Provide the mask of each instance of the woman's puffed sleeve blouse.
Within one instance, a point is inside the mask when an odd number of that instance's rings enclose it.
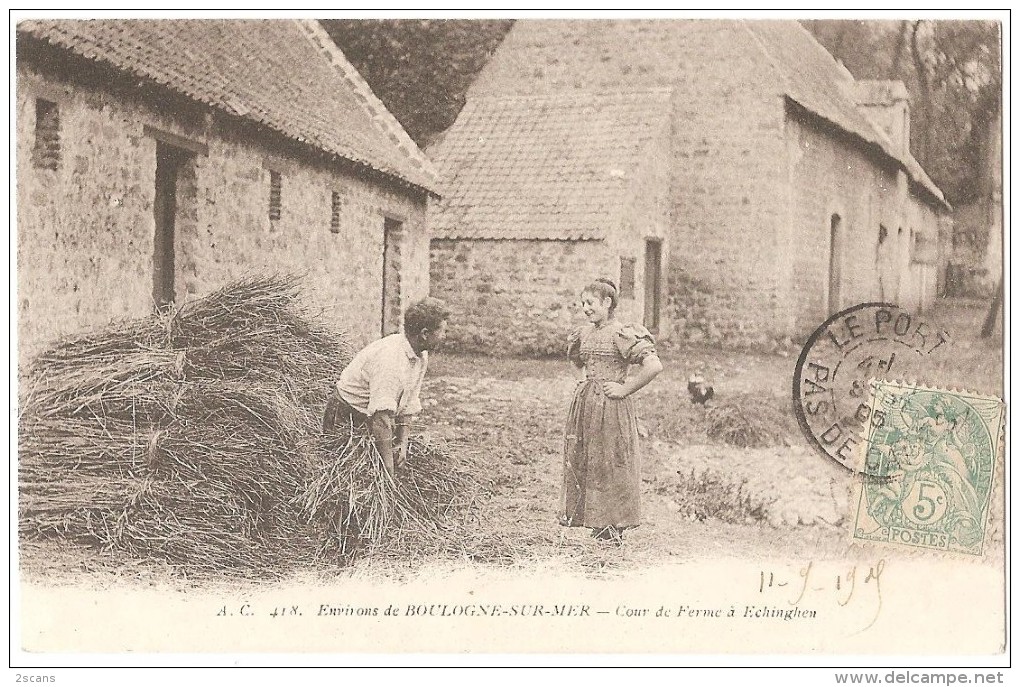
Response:
[[[630,364],[641,364],[647,356],[656,354],[654,337],[647,329],[639,325],[628,325],[620,325],[616,338],[616,344],[621,356]]]

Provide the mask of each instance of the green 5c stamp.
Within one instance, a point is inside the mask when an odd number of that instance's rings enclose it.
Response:
[[[871,421],[865,431],[863,479],[853,506],[852,539],[880,542],[981,556],[983,551],[988,515],[1001,447],[1005,405],[998,398],[892,382],[872,381],[870,399]]]

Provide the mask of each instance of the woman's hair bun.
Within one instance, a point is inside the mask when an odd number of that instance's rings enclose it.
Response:
[[[597,278],[584,290],[595,294],[600,298],[607,298],[611,300],[611,310],[617,307],[619,300],[619,292],[615,283],[611,280],[607,278]]]

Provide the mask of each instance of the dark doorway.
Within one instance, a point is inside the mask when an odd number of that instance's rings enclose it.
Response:
[[[837,214],[832,214],[830,220],[830,254],[828,296],[828,313],[834,313],[840,309],[841,301],[841,293],[844,241],[841,217]]]
[[[382,291],[382,332],[383,336],[399,332],[402,324],[401,297],[401,247],[403,231],[403,222],[389,218],[385,218],[384,225],[384,237]]]
[[[647,239],[645,243],[644,304],[644,325],[651,332],[657,334],[660,325],[662,258],[662,244],[660,239]]]
[[[158,141],[156,146],[155,197],[154,204],[155,228],[153,262],[153,300],[157,310],[164,310],[173,306],[176,300],[176,254],[175,256],[178,182],[182,168],[193,158],[192,152]]]

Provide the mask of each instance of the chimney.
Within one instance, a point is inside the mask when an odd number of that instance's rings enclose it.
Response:
[[[910,150],[910,118],[909,95],[903,82],[898,80],[857,80],[856,85],[856,104],[872,121],[883,129],[899,153],[906,155]]]

